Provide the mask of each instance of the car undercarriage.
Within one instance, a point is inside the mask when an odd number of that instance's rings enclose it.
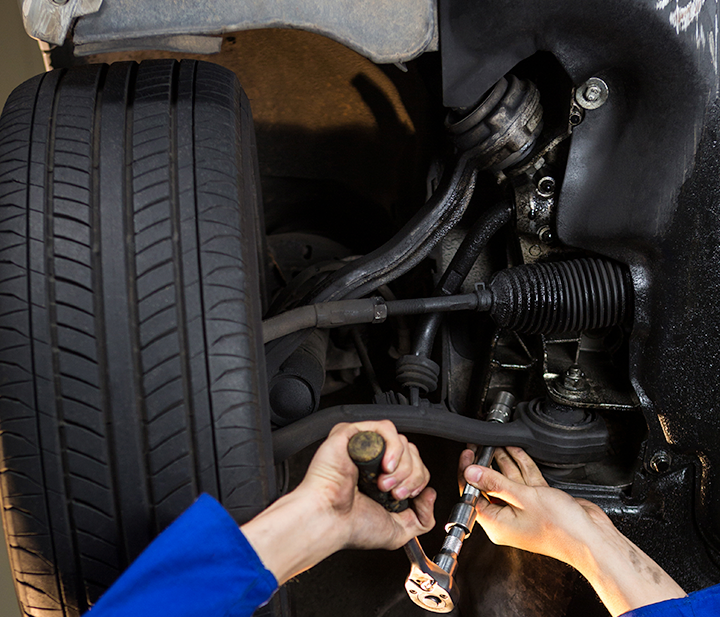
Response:
[[[457,461],[464,444],[524,447],[552,485],[599,504],[621,530],[689,591],[720,582],[720,400],[717,395],[720,304],[717,5],[640,0],[539,3],[524,1],[371,2],[365,7],[269,3],[263,8],[217,2],[182,9],[141,0],[54,3],[23,2],[26,30],[43,41],[49,71],[15,90],[0,119],[0,482],[6,538],[24,615],[81,615],[134,557],[202,491],[214,495],[241,524],[300,481],[316,446],[337,422],[387,418],[418,444],[438,494],[435,530],[420,540],[429,558],[442,552],[446,521],[458,500]],[[548,558],[493,545],[478,528],[458,551],[456,615],[607,615],[588,584],[574,570]],[[343,551],[287,584],[259,615],[420,615],[403,585],[410,566],[401,553]],[[502,402],[513,414],[500,422],[492,411]]]

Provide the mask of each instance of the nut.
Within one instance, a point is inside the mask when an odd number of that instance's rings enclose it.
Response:
[[[571,365],[563,375],[561,387],[566,390],[576,392],[582,391],[587,388],[587,384],[584,372],[581,369],[578,365]]]

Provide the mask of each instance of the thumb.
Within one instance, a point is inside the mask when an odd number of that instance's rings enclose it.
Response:
[[[510,505],[521,508],[523,494],[528,488],[527,486],[520,484],[509,479],[500,473],[489,468],[476,465],[471,465],[465,469],[464,475],[467,482],[487,495],[498,498]]]
[[[398,514],[391,514],[400,529],[400,532],[394,543],[393,548],[397,548],[403,545],[413,538],[428,532],[434,527],[435,523],[433,512],[434,503],[436,498],[436,493],[433,488],[427,487],[418,497],[413,500],[413,507],[406,510]]]

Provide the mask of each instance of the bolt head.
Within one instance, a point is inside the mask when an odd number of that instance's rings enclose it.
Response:
[[[549,244],[552,242],[553,238],[552,230],[549,226],[545,225],[538,230],[538,236],[539,240],[545,244]]]
[[[534,257],[538,257],[542,254],[542,250],[540,246],[536,244],[532,244],[528,250],[530,256]]]
[[[601,89],[597,85],[589,86],[585,92],[585,98],[589,101],[593,102],[599,99],[602,93]]]
[[[587,110],[597,109],[607,101],[609,94],[609,89],[607,85],[602,79],[596,77],[592,77],[576,89],[575,97],[577,104],[581,107]]]
[[[650,469],[654,472],[659,474],[667,472],[669,470],[671,463],[671,459],[670,454],[663,450],[659,450],[653,454],[649,464]]]
[[[540,196],[545,198],[549,198],[553,196],[555,192],[556,184],[554,178],[550,176],[543,176],[538,182],[536,191]]]

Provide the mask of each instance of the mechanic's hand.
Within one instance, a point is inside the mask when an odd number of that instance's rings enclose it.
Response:
[[[534,461],[520,448],[509,447],[496,450],[495,460],[502,473],[472,464],[474,453],[468,449],[461,454],[460,469],[466,481],[490,497],[502,500],[503,504],[480,499],[477,506],[477,521],[483,528],[491,541],[555,558],[575,567],[587,578],[613,616],[645,605],[686,595],[676,582],[640,549],[621,534],[601,509],[587,500],[574,498],[560,490],[549,487]]]
[[[434,526],[433,511],[435,492],[426,486],[430,476],[419,456],[417,448],[398,433],[390,421],[338,424],[317,451],[301,484],[293,491],[278,500],[241,528],[243,532],[267,568],[273,573],[280,584],[340,549],[347,548],[398,548],[415,536],[427,532]],[[401,513],[390,513],[357,489],[358,471],[347,452],[348,442],[353,435],[362,431],[377,431],[386,441],[386,450],[378,483],[381,490],[391,491],[396,499],[413,498],[412,507]]]
[[[493,543],[505,545],[552,557],[573,565],[584,548],[585,539],[597,527],[606,527],[614,529],[612,522],[598,506],[586,500],[574,498],[561,490],[550,488],[533,460],[520,448],[509,447],[496,449],[495,460],[502,473],[472,464],[474,453],[467,449],[461,454],[460,467],[466,481],[490,496],[502,500],[507,506],[489,502],[485,499],[478,499],[477,520]]]
[[[400,435],[391,421],[337,424],[316,453],[298,490],[310,492],[317,500],[324,501],[336,519],[336,524],[346,529],[347,537],[344,548],[398,548],[415,536],[428,532],[434,525],[433,506],[436,495],[434,490],[426,487],[430,477],[429,473],[422,461],[416,446],[408,441],[404,435]],[[370,498],[359,492],[357,488],[358,472],[347,451],[349,439],[360,431],[374,431],[381,435],[386,443],[386,449],[382,462],[382,472],[378,479],[378,487],[383,491],[390,491],[396,499],[413,498],[412,507],[401,513],[391,514]]]

